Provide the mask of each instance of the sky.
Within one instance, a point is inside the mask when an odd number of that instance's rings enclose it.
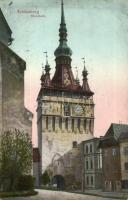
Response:
[[[128,22],[128,1],[126,0],[64,0],[65,8],[65,15],[68,32],[68,44],[73,51],[72,60],[72,69],[76,77],[76,65],[78,69],[80,81],[82,81],[82,75],[83,65],[82,58],[85,57],[87,70],[89,74],[88,79],[91,90],[95,93],[94,97],[95,107],[95,125],[94,136],[101,136],[105,134],[111,123],[128,123]],[[0,5],[11,29],[12,29],[14,41],[10,47],[13,50],[26,61],[25,84],[25,106],[33,112],[35,116],[33,122],[33,142],[35,146],[37,145],[36,124],[36,112],[37,104],[36,100],[40,87],[40,79],[42,71],[42,63],[45,64],[45,55],[43,52],[47,51],[49,63],[51,67],[51,77],[52,77],[55,69],[54,52],[59,43],[58,31],[60,22],[60,0],[21,0],[23,1],[15,0],[11,1],[5,0],[0,0]]]

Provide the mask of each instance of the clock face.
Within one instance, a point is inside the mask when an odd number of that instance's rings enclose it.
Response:
[[[83,114],[83,109],[81,105],[75,105],[74,109],[75,113],[80,115]]]

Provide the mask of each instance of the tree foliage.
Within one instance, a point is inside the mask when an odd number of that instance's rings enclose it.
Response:
[[[3,190],[15,190],[15,184],[18,178],[19,177],[25,174],[26,174],[30,173],[32,165],[32,144],[31,139],[28,134],[23,131],[21,131],[16,129],[13,131],[8,131],[4,132],[1,134],[0,143],[0,184]]]
[[[46,170],[42,175],[41,180],[41,181],[43,185],[46,185],[50,183],[50,178]]]

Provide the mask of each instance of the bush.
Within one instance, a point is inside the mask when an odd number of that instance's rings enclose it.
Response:
[[[21,191],[25,191],[32,190],[30,191],[34,190],[34,177],[33,177],[30,175],[23,175],[25,176],[21,176],[17,179],[16,190]]]
[[[41,177],[41,183],[44,185],[46,185],[50,183],[50,179],[48,174],[46,170]]]
[[[37,191],[26,191],[22,192],[0,192],[0,196],[1,198],[10,197],[25,197],[35,195],[39,194],[38,193]]]

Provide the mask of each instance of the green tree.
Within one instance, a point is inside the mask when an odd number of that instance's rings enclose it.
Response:
[[[23,131],[21,131],[16,129],[13,131],[8,131],[4,132],[1,134],[0,143],[0,185],[3,190],[7,190],[10,191],[15,190],[16,186],[16,181],[17,183],[18,178],[25,174],[29,174],[31,170],[32,164],[32,144],[31,139],[29,135]]]
[[[43,185],[46,185],[50,183],[50,179],[48,174],[46,170],[42,175],[41,180],[41,181]]]

